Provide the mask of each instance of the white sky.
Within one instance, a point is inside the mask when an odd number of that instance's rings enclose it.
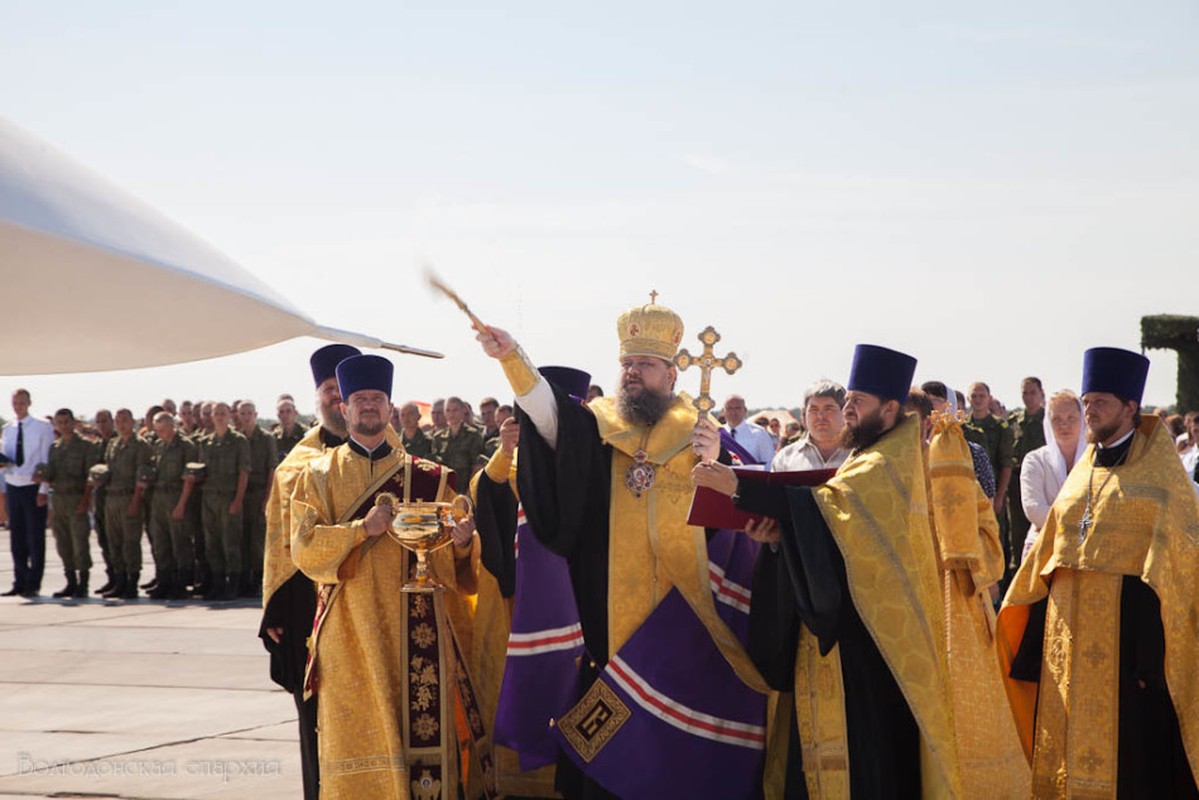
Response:
[[[830,3],[542,3],[52,2],[0,4],[0,112],[163,211],[272,284],[317,321],[447,353],[441,363],[397,355],[396,400],[510,395],[498,366],[482,356],[462,315],[422,286],[417,261],[428,258],[486,322],[510,329],[535,361],[587,368],[607,390],[616,384],[615,316],[656,289],[689,327],[684,344],[712,323],[747,364],[736,377],[716,377],[714,394],[743,393],[751,406],[795,405],[805,385],[824,375],[844,381],[855,342],[889,345],[918,357],[917,381],[936,377],[959,387],[982,378],[1013,408],[1024,374],[1040,374],[1049,390],[1078,385],[1082,350],[1097,344],[1139,349],[1139,318],[1152,313],[1199,313],[1193,286],[1199,238],[1199,8],[1190,2]],[[321,342],[300,340],[237,356],[153,370],[1,379],[33,390],[35,414],[66,405],[87,416],[100,405],[142,408],[164,397],[249,397],[269,409],[278,392],[291,392],[311,411],[306,356]],[[1154,350],[1146,403],[1174,401],[1176,359]],[[199,335],[221,317],[185,320]],[[684,372],[681,387],[693,392],[698,378]]]

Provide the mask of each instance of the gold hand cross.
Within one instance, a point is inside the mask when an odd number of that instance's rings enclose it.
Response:
[[[712,347],[722,338],[712,326],[708,326],[697,337],[704,345],[703,353],[693,357],[686,348],[680,350],[673,360],[679,370],[685,370],[693,364],[699,368],[701,373],[700,392],[693,402],[694,406],[703,414],[710,412],[715,405],[710,394],[710,383],[712,370],[722,367],[730,376],[744,364],[732,351],[725,356],[715,357]]]

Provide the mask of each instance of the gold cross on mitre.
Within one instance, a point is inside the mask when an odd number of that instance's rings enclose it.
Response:
[[[711,411],[715,405],[710,394],[711,372],[717,368],[723,368],[730,376],[744,364],[732,351],[721,357],[714,356],[713,347],[722,338],[710,324],[697,337],[705,347],[700,355],[693,357],[685,347],[676,354],[674,362],[679,370],[685,370],[694,363],[701,371],[700,391],[693,403],[702,415]]]

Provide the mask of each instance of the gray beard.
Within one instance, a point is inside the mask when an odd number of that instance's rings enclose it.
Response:
[[[347,429],[347,423],[339,408],[326,409],[322,407],[319,411],[322,426],[333,434],[345,438]]]
[[[621,417],[627,422],[641,425],[652,426],[661,419],[673,404],[675,398],[673,393],[657,394],[647,389],[643,390],[640,396],[633,397],[622,388],[618,400],[618,410]]]

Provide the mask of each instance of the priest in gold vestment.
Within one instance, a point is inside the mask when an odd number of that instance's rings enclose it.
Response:
[[[1084,354],[1082,393],[1089,447],[1067,477],[1037,541],[1012,582],[999,616],[997,641],[1012,710],[1032,772],[1032,796],[1040,798],[1195,798],[1199,757],[1199,516],[1194,491],[1175,451],[1171,437],[1156,416],[1140,416],[1140,405],[1149,363],[1143,355],[1113,348],[1093,348]]]
[[[484,468],[471,479],[471,495],[476,503],[478,534],[482,555],[478,576],[478,590],[471,667],[479,696],[479,704],[488,732],[493,733],[507,654],[515,588],[515,536],[518,519],[519,496],[516,477],[517,443],[520,430],[516,417],[508,417],[501,426],[499,432],[500,444]],[[517,752],[496,742],[492,739],[495,790],[502,795],[551,798],[560,796],[554,789],[554,767],[550,765],[522,771]]]
[[[778,692],[792,692],[799,745],[790,751],[784,798],[963,798],[946,647],[942,585],[930,530],[920,420],[903,412],[917,361],[909,355],[875,345],[858,345],[847,385],[842,444],[852,452],[833,477],[821,486],[771,484],[740,479],[732,469],[705,461],[694,469],[695,483],[729,494],[740,509],[767,519],[746,529],[748,534],[773,545],[760,553],[752,591],[750,648],[755,660]]]
[[[452,473],[431,462],[408,456],[388,428],[392,366],[379,356],[354,356],[339,363],[337,373],[350,440],[307,466],[292,493],[292,556],[298,568],[319,585],[317,619],[311,642],[305,688],[319,697],[318,734],[321,798],[457,798],[462,775],[456,721],[460,692],[454,677],[460,671],[455,652],[469,652],[469,640],[455,644],[451,619],[461,641],[469,631],[469,609],[458,593],[474,591],[471,523],[461,523],[454,531],[454,545],[430,556],[434,576],[449,587],[444,606],[429,594],[402,594],[400,588],[410,579],[410,553],[386,535],[393,515],[388,506],[373,502],[382,491],[410,501],[448,500],[453,493]]]
[[[316,800],[319,789],[318,757],[316,736],[317,701],[314,696],[305,697],[303,678],[307,659],[307,641],[316,611],[316,591],[313,582],[296,568],[291,556],[290,497],[296,481],[308,463],[345,442],[346,424],[340,409],[341,398],[335,371],[341,360],[360,353],[357,348],[342,344],[329,344],[312,353],[310,361],[316,392],[316,403],[320,424],[309,430],[273,472],[272,485],[266,508],[266,542],[263,567],[263,614],[259,634],[271,656],[270,678],[292,694],[297,708],[304,796],[305,800]]]

